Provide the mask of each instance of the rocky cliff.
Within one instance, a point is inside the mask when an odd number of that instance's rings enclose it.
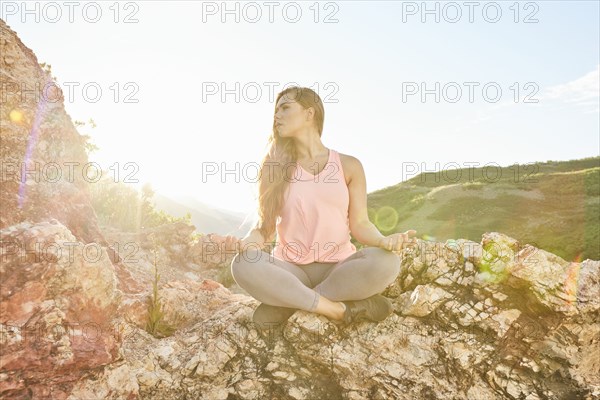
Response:
[[[35,55],[4,22],[0,19],[0,87],[2,91],[0,114],[0,129],[1,133],[0,158],[2,177],[0,181],[0,200],[4,211],[0,217],[0,229],[28,220],[52,216],[69,228],[73,235],[84,243],[96,242],[106,244],[98,228],[94,211],[90,204],[88,186],[90,180],[85,169],[92,174],[98,172],[88,161],[84,148],[85,140],[77,131],[64,108],[62,91],[53,81],[49,72],[41,68]]]
[[[190,226],[172,224],[133,234],[99,228],[89,201],[86,180],[58,182],[41,179],[20,179],[10,167],[18,163],[87,162],[82,142],[60,102],[52,103],[21,98],[21,83],[44,83],[51,79],[39,66],[34,55],[0,19],[1,85],[17,83],[16,95],[2,100],[0,157],[2,162],[0,241],[0,397],[46,399],[178,399],[189,398],[216,399],[551,399],[600,398],[600,261],[588,260],[572,264],[550,253],[496,232],[485,233],[479,243],[459,239],[442,243],[422,241],[399,254],[402,260],[401,274],[383,293],[393,301],[396,313],[380,324],[365,322],[342,327],[322,316],[298,310],[279,337],[261,337],[250,322],[257,301],[207,278],[212,267],[231,259],[203,251],[206,241],[192,242]],[[172,335],[160,339],[147,333],[148,298],[152,291],[154,262],[161,273],[159,288],[165,323],[177,329]]]

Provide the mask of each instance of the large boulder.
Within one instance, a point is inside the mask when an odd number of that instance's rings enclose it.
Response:
[[[1,230],[0,267],[1,284],[0,297],[0,397],[21,397],[28,394],[36,398],[64,398],[70,391],[71,384],[88,372],[113,362],[117,356],[121,334],[119,325],[113,323],[121,299],[116,272],[105,250],[99,245],[82,244],[60,221],[54,220],[33,224],[26,222]]]

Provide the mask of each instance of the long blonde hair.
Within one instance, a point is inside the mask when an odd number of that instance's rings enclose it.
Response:
[[[258,182],[259,192],[259,205],[258,209],[259,219],[255,227],[267,241],[274,233],[276,228],[276,220],[279,215],[284,202],[283,198],[291,177],[283,175],[290,173],[289,164],[297,161],[297,150],[293,138],[280,137],[276,129],[274,120],[272,132],[268,139],[268,149],[261,162],[260,177]],[[313,107],[315,111],[313,122],[321,138],[324,121],[324,108],[321,99],[316,92],[309,88],[294,86],[285,89],[277,95],[275,102],[275,108],[282,96],[287,95],[306,109]]]

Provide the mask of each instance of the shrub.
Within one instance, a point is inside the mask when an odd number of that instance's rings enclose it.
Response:
[[[91,201],[99,221],[104,224],[113,226],[124,231],[137,231],[179,221],[191,224],[191,215],[189,212],[186,216],[179,218],[174,217],[161,210],[156,210],[151,202],[154,192],[149,184],[144,185],[140,193],[132,187],[122,182],[115,182],[110,178],[110,174],[104,173],[102,179],[90,187]]]

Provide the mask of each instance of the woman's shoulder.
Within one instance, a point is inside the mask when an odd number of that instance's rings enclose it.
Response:
[[[347,184],[349,184],[355,172],[361,165],[359,160],[355,157],[351,155],[345,154],[338,152],[340,160],[343,170],[345,178]]]
[[[341,162],[351,165],[353,165],[360,161],[355,157],[351,155],[338,152]]]

